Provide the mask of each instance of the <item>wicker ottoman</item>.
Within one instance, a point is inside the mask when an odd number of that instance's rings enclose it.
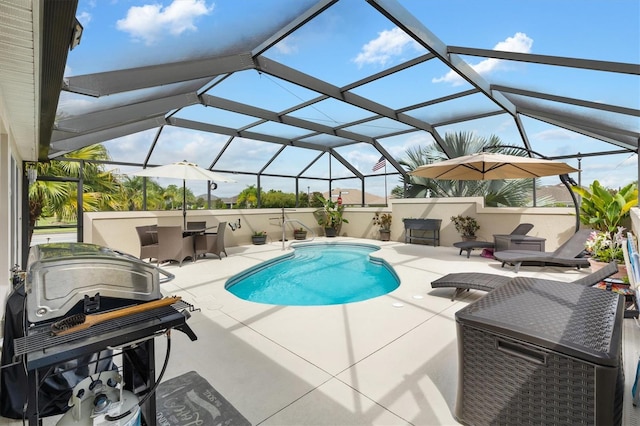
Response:
[[[456,289],[452,297],[452,301],[465,290],[474,289],[489,292],[502,285],[507,283],[512,277],[497,274],[479,273],[451,273],[436,280],[431,283],[432,288],[440,288],[455,287]]]

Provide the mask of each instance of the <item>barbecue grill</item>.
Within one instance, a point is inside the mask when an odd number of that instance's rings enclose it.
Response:
[[[14,290],[7,303],[1,375],[0,404],[6,411],[8,402],[17,405],[16,410],[33,425],[38,424],[41,416],[59,414],[46,403],[53,399],[61,399],[59,394],[47,396],[47,379],[59,383],[61,377],[50,377],[61,370],[69,384],[62,401],[68,401],[74,387],[88,376],[86,364],[93,363],[91,374],[98,369],[96,358],[104,362],[104,358],[122,354],[124,383],[127,390],[142,395],[153,393],[155,382],[154,338],[175,329],[185,332],[193,342],[197,337],[185,322],[195,308],[185,301],[105,321],[84,330],[62,335],[53,335],[51,326],[55,322],[76,314],[92,315],[139,305],[163,298],[159,285],[174,278],[172,274],[127,254],[97,245],[82,243],[52,243],[34,246],[30,250],[26,274]],[[155,425],[155,398],[147,398],[141,410],[147,425]],[[23,413],[21,401],[15,401],[16,389],[24,390],[21,394],[27,394],[27,410]],[[69,381],[69,371],[76,371],[77,376]],[[112,369],[113,365],[107,363],[99,368]],[[11,401],[7,401],[8,393],[14,394]]]

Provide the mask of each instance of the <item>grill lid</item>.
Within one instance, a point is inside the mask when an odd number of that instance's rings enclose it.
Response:
[[[107,247],[91,244],[70,242],[42,244],[31,247],[29,255],[25,288],[27,296],[27,319],[33,323],[56,319],[65,315],[79,302],[84,300],[85,296],[92,297],[99,293],[101,297],[110,297],[138,301],[149,301],[161,298],[160,284],[175,278],[172,274],[127,254],[121,253]],[[161,280],[160,274],[167,277]]]

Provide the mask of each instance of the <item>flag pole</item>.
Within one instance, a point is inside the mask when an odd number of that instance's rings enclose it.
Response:
[[[387,197],[388,197],[387,184],[387,163],[385,158],[384,169],[384,178],[385,186],[384,184],[385,192],[385,206],[388,206],[388,202]]]
[[[385,182],[384,186],[385,196],[385,206],[388,206],[387,182],[387,163],[385,155],[381,156],[377,163],[373,166],[372,171],[375,172],[381,168],[384,167],[384,176]]]

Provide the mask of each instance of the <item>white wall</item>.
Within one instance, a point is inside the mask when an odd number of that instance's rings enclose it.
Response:
[[[3,324],[4,310],[8,294],[12,291],[11,278],[11,269],[16,263],[26,269],[26,265],[21,265],[21,231],[23,214],[21,209],[22,175],[22,159],[18,156],[18,151],[7,133],[0,132],[0,207],[0,233],[0,270],[0,319],[0,338],[4,328]]]
[[[183,226],[183,217],[181,211],[151,211],[147,212],[107,212],[85,213],[83,217],[84,222],[83,237],[84,242],[107,246],[137,256],[139,255],[139,243],[135,227],[140,225],[155,224],[162,226]],[[240,221],[240,228],[233,230],[228,225],[225,229],[225,245],[229,247],[247,244],[251,244],[251,235],[256,231],[267,231],[268,241],[279,241],[282,237],[282,209],[250,209],[238,210],[227,209],[223,210],[209,210],[187,211],[187,221],[206,221],[208,227],[216,225],[220,222],[224,222],[236,224]],[[285,220],[296,219],[312,229],[319,235],[323,234],[313,215],[314,208],[301,208],[285,210]],[[296,223],[286,225],[286,239],[292,239],[293,229],[300,226]]]
[[[575,216],[573,208],[483,208],[481,197],[467,198],[439,198],[391,200],[389,208],[346,207],[344,217],[350,222],[343,224],[340,235],[353,237],[378,239],[378,232],[372,222],[375,212],[392,212],[391,240],[404,241],[403,218],[442,218],[441,245],[450,246],[460,238],[449,218],[458,214],[475,216],[480,224],[479,239],[493,241],[493,234],[510,233],[519,223],[526,222],[534,223],[534,227],[529,235],[546,238],[546,251],[554,250],[574,233]],[[139,244],[135,227],[146,224],[171,225],[183,225],[182,211],[156,211],[152,212],[114,212],[84,213],[84,241],[114,248],[138,256]],[[225,245],[231,247],[250,243],[252,233],[256,231],[266,231],[270,241],[279,241],[282,237],[282,209],[248,209],[230,210],[207,210],[189,211],[186,219],[190,221],[206,221],[209,227],[221,222],[236,223],[240,220],[241,227],[233,231],[227,226],[225,234]],[[313,215],[314,208],[285,209],[284,220],[296,219],[313,229],[320,237],[324,234]],[[298,224],[288,224],[285,238],[292,239],[293,228]]]
[[[11,259],[12,255],[11,226],[10,195],[11,193],[10,170],[11,158],[7,134],[0,133],[0,204],[6,207],[0,209],[0,253],[3,253],[0,257],[0,301],[3,313],[6,301],[6,297],[11,289],[10,278]],[[0,330],[0,335],[2,335],[3,326]]]

